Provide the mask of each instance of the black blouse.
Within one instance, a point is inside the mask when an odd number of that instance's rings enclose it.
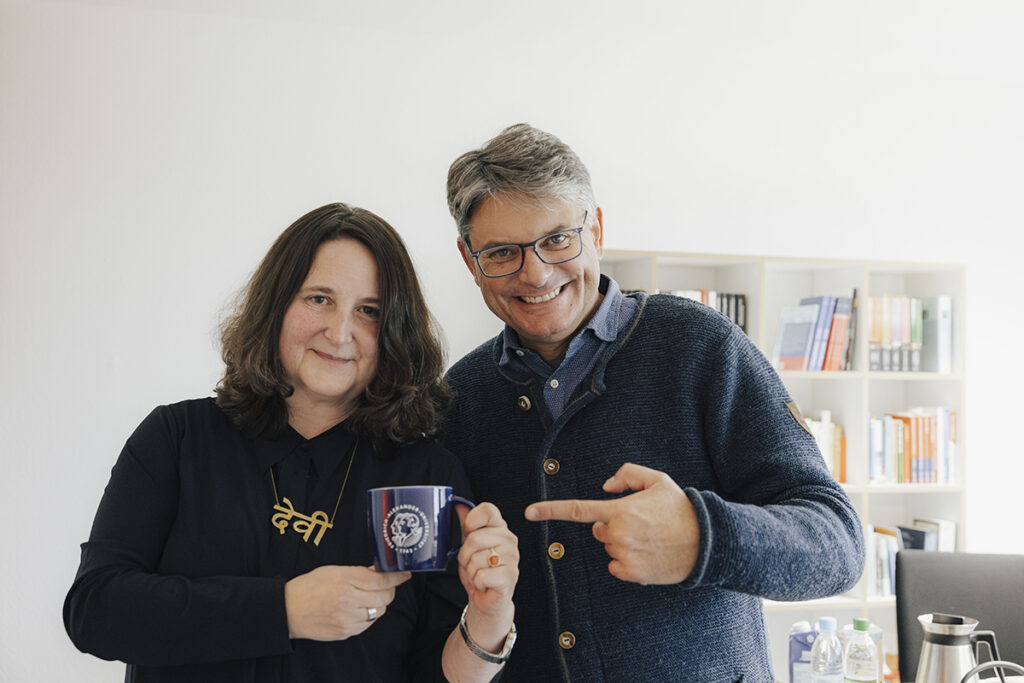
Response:
[[[285,581],[323,565],[371,565],[372,559],[366,521],[366,490],[383,485],[448,484],[460,495],[471,497],[467,479],[457,460],[442,447],[425,439],[400,448],[392,460],[374,458],[369,444],[359,443],[332,529],[327,529],[318,547],[290,528],[283,535],[272,523],[275,501],[270,472],[273,467],[279,498],[288,497],[296,511],[310,515],[317,509],[332,515],[356,439],[342,424],[308,441],[292,429],[276,440],[244,437],[210,397],[156,408],[129,438],[114,467],[87,542],[82,545],[82,562],[64,605],[65,628],[78,648],[102,658],[127,662],[126,682],[250,683],[443,680],[440,662],[444,644],[467,600],[452,563],[446,573],[416,574],[396,590],[396,598],[382,617],[361,635],[333,643],[289,639],[284,597]]]

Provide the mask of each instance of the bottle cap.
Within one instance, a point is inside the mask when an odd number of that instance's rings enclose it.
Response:
[[[870,627],[870,619],[861,617],[857,617],[853,619],[854,630],[861,631],[869,631]]]
[[[818,618],[818,626],[819,630],[824,631],[828,630],[835,631],[837,623],[836,618],[828,616],[824,616]]]
[[[805,620],[799,620],[801,621],[794,622],[791,627],[791,633],[800,633],[807,632],[811,631],[811,627],[809,622]]]

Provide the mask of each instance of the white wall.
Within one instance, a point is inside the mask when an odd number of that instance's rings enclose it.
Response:
[[[338,199],[373,209],[399,228],[414,253],[433,309],[446,330],[452,357],[458,357],[495,329],[458,258],[444,200],[444,174],[453,157],[523,119],[562,136],[588,163],[606,216],[606,247],[948,261],[968,263],[970,459],[969,549],[1024,552],[1024,540],[1011,520],[1021,476],[1016,398],[1020,384],[1019,247],[1024,179],[1024,5],[1016,2],[696,2],[635,3],[529,0],[512,3],[398,3],[373,10],[361,3],[219,0],[49,3],[0,0],[0,438],[5,523],[0,532],[0,681],[118,681],[123,667],[76,653],[64,633],[59,612],[110,468],[126,436],[155,404],[209,393],[220,368],[214,333],[220,312],[277,234],[304,211]]]

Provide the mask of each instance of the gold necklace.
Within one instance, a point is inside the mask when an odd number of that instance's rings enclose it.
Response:
[[[293,530],[302,535],[304,541],[308,542],[314,528],[320,527],[314,540],[314,545],[318,546],[326,530],[332,528],[333,524],[351,469],[359,440],[358,436],[351,453],[349,462],[332,516],[329,519],[324,511],[314,511],[312,515],[307,516],[294,510],[291,501],[286,497],[279,499],[272,466],[269,471],[276,503],[273,509],[279,512],[272,516],[272,524],[283,535],[292,517],[298,517],[291,524]]]

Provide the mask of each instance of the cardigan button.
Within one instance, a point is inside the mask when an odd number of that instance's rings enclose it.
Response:
[[[573,648],[576,642],[576,636],[572,633],[567,631],[562,633],[558,637],[558,643],[560,647],[566,650]]]
[[[560,543],[556,542],[549,545],[548,552],[549,556],[553,559],[557,560],[562,558],[565,552],[565,547]]]
[[[517,404],[521,411],[529,411],[533,405],[530,400],[527,396],[523,395],[517,398]]]
[[[557,460],[552,458],[544,459],[543,466],[543,470],[545,474],[549,475],[553,475],[558,473],[560,469],[560,464]]]

